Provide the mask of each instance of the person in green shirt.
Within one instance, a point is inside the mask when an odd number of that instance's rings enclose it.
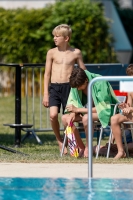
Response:
[[[75,126],[74,124],[73,126],[73,130],[80,150],[79,154],[85,156],[83,157],[88,157],[88,108],[86,108],[87,100],[87,90],[89,82],[94,78],[99,76],[101,76],[82,69],[80,68],[74,68],[71,74],[69,81],[71,88],[66,107],[65,113],[62,117],[62,120],[64,127],[71,124],[71,122],[77,122],[82,121],[86,135],[86,145],[84,145],[81,139],[78,131]],[[105,81],[96,81],[92,88],[92,97],[93,101],[92,112],[92,121],[100,121],[103,128],[107,126],[110,121],[110,119],[113,114],[113,109],[111,106],[112,102],[114,104],[118,103],[118,101],[109,82]]]

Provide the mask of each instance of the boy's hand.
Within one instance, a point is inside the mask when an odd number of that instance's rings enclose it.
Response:
[[[70,122],[74,122],[75,118],[75,113],[71,113],[69,116],[67,123],[69,126],[70,124]]]
[[[123,102],[119,104],[118,107],[119,109],[123,109],[126,108],[126,103],[123,103]]]
[[[125,107],[122,111],[123,115],[128,115],[131,111],[132,113],[132,108],[130,107],[126,108]]]
[[[77,109],[79,109],[73,105],[67,105],[66,108],[68,112],[70,112],[77,113]]]
[[[123,102],[119,104],[118,107],[119,108],[122,110],[125,108],[131,107],[130,106],[130,105],[126,103],[123,103]]]
[[[48,95],[44,95],[42,103],[47,109],[49,106],[49,96]]]
[[[72,113],[68,115],[70,116],[68,117],[66,122],[67,122],[68,125],[70,125],[72,121],[73,123],[75,119],[75,113]]]

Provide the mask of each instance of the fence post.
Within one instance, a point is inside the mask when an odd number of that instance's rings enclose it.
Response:
[[[16,71],[15,76],[15,80],[16,78],[15,83],[15,124],[21,124],[21,66],[17,65],[18,66],[15,66]],[[21,138],[21,127],[15,127],[15,144],[16,148],[18,146],[20,146]]]

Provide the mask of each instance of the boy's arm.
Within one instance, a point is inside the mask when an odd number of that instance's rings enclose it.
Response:
[[[129,93],[128,94],[126,107],[122,109],[122,113],[125,115],[129,115],[128,114],[133,112],[133,106],[132,108],[133,104],[133,92]]]
[[[72,105],[67,105],[66,108],[68,112],[79,113],[88,113],[88,108],[82,107],[84,108],[78,108],[71,104]],[[94,106],[92,109],[92,113],[97,113],[96,109]]]
[[[128,108],[124,108],[122,111],[123,115],[128,115],[129,113],[133,113],[133,107],[126,107]]]
[[[129,106],[133,106],[133,92],[129,92],[127,96],[127,103]]]
[[[81,69],[82,67],[83,70],[87,70],[83,62],[82,54],[80,50],[78,48],[77,50],[77,63]]]
[[[50,50],[47,52],[46,61],[45,69],[44,78],[44,91],[43,104],[45,107],[49,107],[49,85],[51,76],[52,62],[53,61],[52,56],[52,50]]]
[[[127,98],[127,102],[125,102],[127,103],[123,102],[118,105],[118,108],[122,109],[121,110],[125,108],[132,107],[133,101],[133,91],[132,93],[128,93]]]

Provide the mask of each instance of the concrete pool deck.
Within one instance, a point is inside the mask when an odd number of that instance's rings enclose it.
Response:
[[[52,178],[87,178],[88,176],[88,164],[86,163],[82,164],[66,163],[0,163],[0,177],[38,177],[43,178],[47,177]],[[128,178],[132,179],[133,177],[133,165],[131,164],[126,164],[122,163],[124,164],[93,164],[93,177],[96,178]]]

